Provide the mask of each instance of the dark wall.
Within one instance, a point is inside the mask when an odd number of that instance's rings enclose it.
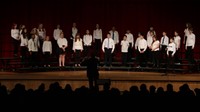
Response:
[[[99,23],[103,31],[104,39],[106,34],[111,28],[114,24],[118,30],[120,35],[120,39],[124,35],[126,30],[130,29],[134,35],[135,40],[138,32],[143,32],[146,34],[150,26],[153,26],[157,33],[159,39],[162,35],[162,31],[166,31],[169,37],[173,37],[173,31],[177,30],[180,34],[182,38],[186,22],[191,22],[194,28],[194,32],[198,40],[200,28],[200,16],[199,11],[200,9],[198,1],[192,0],[127,0],[56,0],[52,1],[48,0],[9,0],[5,3],[1,3],[1,7],[0,28],[1,29],[0,36],[0,51],[6,51],[12,50],[11,44],[10,29],[13,22],[20,24],[25,24],[29,31],[34,27],[38,27],[38,23],[43,23],[48,35],[52,36],[53,30],[56,24],[60,23],[67,39],[68,37],[69,39],[71,27],[73,22],[77,22],[78,29],[82,35],[84,34],[86,29],[90,29],[92,31],[94,28],[96,23]],[[196,55],[199,51],[198,46],[199,48],[198,41],[195,49]],[[1,52],[0,55],[3,56],[7,56],[9,53]],[[200,56],[195,55],[196,59]]]

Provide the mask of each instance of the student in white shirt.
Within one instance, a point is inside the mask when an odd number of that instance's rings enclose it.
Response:
[[[39,49],[41,46],[39,41],[39,37],[38,33],[37,28],[33,28],[30,33],[31,35],[35,35],[35,39],[39,42],[39,47],[38,45]]]
[[[71,47],[70,50],[70,51],[72,54],[73,55],[73,49],[72,51],[73,47],[74,42],[73,44],[76,34],[77,36],[78,31],[77,24],[74,22],[73,22],[71,30],[71,38],[70,36],[69,46]],[[72,57],[73,57],[74,56],[72,56]]]
[[[146,66],[146,56],[147,42],[144,38],[142,33],[138,33],[138,37],[140,37],[139,41],[138,42],[138,49],[139,55],[138,53],[138,58],[137,58],[139,63],[138,64],[139,66],[137,67]]]
[[[167,64],[167,68],[171,67],[174,68],[174,56],[176,52],[176,44],[174,42],[174,38],[170,38],[170,42],[168,46],[167,47],[167,59],[168,57]]]
[[[154,61],[152,60],[152,56],[151,47],[153,42],[153,38],[155,33],[153,31],[149,31],[147,37],[147,47],[148,45],[147,50],[148,61],[150,62]]]
[[[21,24],[19,27],[19,36],[23,35],[22,34],[22,31],[27,27],[25,25]]]
[[[121,46],[122,60],[122,65],[125,66],[127,65],[127,61],[128,57],[127,58],[128,54],[128,50],[129,46],[130,45],[128,40],[127,39],[127,35],[124,35],[123,40],[121,42]]]
[[[37,31],[38,33],[40,44],[41,47],[46,36],[46,31],[44,27],[43,28],[43,24],[39,24],[38,27]],[[41,51],[41,50],[40,49],[40,51]]]
[[[131,60],[133,53],[134,39],[133,34],[129,31],[131,30],[127,30],[125,35],[127,36],[127,41],[129,42],[128,55],[127,59],[128,57],[127,61],[130,62],[131,62]]]
[[[59,67],[64,66],[65,66],[65,61],[66,49],[68,46],[68,42],[66,38],[64,38],[64,33],[62,32],[61,31],[60,38],[58,38],[57,43],[59,47]]]
[[[139,40],[141,39],[138,33],[138,36],[135,42],[135,50],[136,58],[136,62],[139,62],[138,55],[139,57],[138,44]]]
[[[84,50],[84,56],[87,57],[90,55],[92,43],[92,35],[91,35],[89,30],[86,30],[86,34],[83,36]]]
[[[71,35],[71,39],[75,39],[76,34],[78,33],[77,24],[75,22],[72,24]]]
[[[17,24],[14,23],[11,30],[11,34],[13,45],[14,52],[14,56],[17,56],[20,42],[20,33],[18,27],[17,29]]]
[[[44,57],[44,67],[48,66],[49,68],[50,66],[50,59],[52,52],[52,44],[50,40],[49,41],[49,36],[46,36],[46,37],[43,43],[42,50]]]
[[[184,35],[183,44],[186,44],[187,37],[189,34],[189,30],[193,28],[192,27],[191,23],[186,23],[186,28],[184,30]]]
[[[21,61],[24,65],[25,63],[27,58],[28,50],[28,36],[29,36],[27,32],[27,30],[28,29],[24,28],[21,33],[20,38],[21,41],[20,45],[21,57]]]
[[[163,36],[160,41],[160,47],[161,55],[161,59],[164,63],[168,60],[165,59],[167,59],[166,52],[167,49],[166,49],[169,43],[169,39],[166,32],[161,33],[163,34]]]
[[[108,32],[111,34],[111,38],[114,40],[115,46],[115,50],[112,54],[112,57],[114,61],[115,56],[116,58],[117,52],[119,48],[120,47],[118,43],[119,43],[119,34],[114,25],[111,30]]]
[[[105,54],[105,64],[104,62],[105,65],[103,66],[111,66],[112,62],[112,53],[113,53],[115,49],[115,45],[114,41],[111,37],[111,35],[109,32],[107,35],[107,38],[104,39],[102,46],[102,50]]]
[[[98,57],[100,57],[100,53],[102,42],[102,30],[99,26],[99,24],[96,24],[96,28],[93,32],[93,40],[95,47],[95,55]]]
[[[157,36],[156,35],[156,33],[153,27],[151,26],[148,32],[147,33],[147,37],[148,37],[152,34],[150,34],[152,31],[153,35]]]
[[[80,66],[81,60],[81,53],[83,50],[83,42],[81,38],[80,39],[80,35],[78,32],[77,35],[75,37],[73,45],[73,50],[75,54],[75,67],[79,66],[80,68],[81,64]]]
[[[151,49],[153,56],[153,67],[159,67],[160,63],[160,57],[159,53],[160,49],[160,43],[158,39],[157,40],[156,36],[153,37],[153,42],[151,48]]]
[[[180,63],[179,56],[180,47],[181,43],[181,38],[176,30],[174,33],[174,42],[176,45],[176,52],[174,56],[174,62],[179,63]]]
[[[112,30],[109,31],[110,35],[111,33],[111,38],[113,39],[115,44],[118,44],[119,42],[119,34],[117,30],[116,32],[116,29],[113,25]]]
[[[61,30],[59,23],[56,27],[56,29],[54,29],[53,34],[54,39],[52,43],[52,48],[53,46],[52,50],[53,48],[53,54],[57,56],[59,55],[59,48],[57,42],[57,41],[60,37],[60,35],[62,31],[62,28]]]
[[[195,34],[194,34],[192,29],[189,29],[189,34],[187,35],[186,46],[185,44],[186,54],[186,58],[188,59],[189,63],[194,64],[194,53],[193,55],[195,44]]]
[[[39,62],[38,57],[38,51],[40,44],[39,43],[39,39],[35,36],[37,35],[32,34],[31,37],[31,39],[29,39],[28,44],[28,48],[30,55],[30,57],[31,61],[30,59],[32,67],[38,66]]]

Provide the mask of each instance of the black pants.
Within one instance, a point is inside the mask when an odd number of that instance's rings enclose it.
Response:
[[[153,62],[153,55],[151,49],[149,49],[149,46],[146,51],[148,62]]]
[[[38,61],[38,52],[32,52],[30,56],[30,60],[32,68],[33,67],[38,66],[39,62]]]
[[[89,88],[91,89],[95,87],[97,89],[98,89],[97,80],[99,79],[99,75],[98,71],[96,72],[87,72],[87,75],[89,83]]]
[[[22,64],[26,64],[25,63],[27,59],[28,48],[26,46],[22,46],[20,47],[21,51],[20,49],[21,55],[21,60]]]
[[[192,46],[187,46],[186,54],[186,58],[189,62],[190,64],[194,64],[194,56]]]
[[[59,55],[59,47],[57,43],[57,40],[53,40],[52,43],[52,47],[53,55],[57,57],[58,59]]]
[[[69,41],[69,45],[68,49],[69,47],[69,51],[72,55],[74,51],[72,50],[73,46],[74,39],[73,41],[74,37],[71,37]]]
[[[131,62],[133,54],[132,43],[129,43],[128,53],[128,57],[127,61],[130,62]]]
[[[84,46],[84,57],[89,57],[90,55],[91,50],[91,46]]]
[[[13,51],[15,56],[16,54],[17,56],[18,52],[20,43],[20,41],[13,38],[12,37],[14,51]]]
[[[81,60],[81,50],[75,50],[75,64],[80,64]]]
[[[112,61],[117,61],[117,54],[119,50],[119,46],[120,48],[119,44],[115,44],[115,49],[112,54]]]
[[[138,65],[142,66],[142,67],[146,66],[146,51],[143,53],[139,53],[138,56]],[[144,49],[141,49],[142,52]]]
[[[154,51],[152,52],[153,58],[153,67],[159,67],[160,65],[159,66],[160,62],[160,60],[159,62],[160,58],[159,51]]]
[[[100,57],[101,45],[101,39],[95,39],[95,52],[96,56]]]
[[[163,63],[166,63],[167,59],[166,48],[168,47],[166,45],[162,45],[161,48],[161,57],[160,57]]]
[[[44,63],[42,64],[46,65],[50,65],[50,55],[51,57],[50,52],[44,52],[43,56],[44,58]]]
[[[179,49],[175,51],[177,52],[174,54],[174,62],[179,63],[181,62],[179,58],[179,52],[180,50]]]
[[[105,52],[105,65],[107,66],[111,66],[112,62],[112,52],[111,54],[112,50],[113,49],[110,49],[104,48]]]
[[[136,63],[134,63],[138,65],[140,61],[139,54],[140,54],[138,50],[138,49],[135,50],[136,58]]]
[[[174,56],[172,56],[172,53],[174,52],[170,51],[169,50],[169,54],[167,58],[167,68],[174,68]]]
[[[128,58],[127,57],[128,53],[122,52],[122,65],[125,66],[127,65],[127,60]]]

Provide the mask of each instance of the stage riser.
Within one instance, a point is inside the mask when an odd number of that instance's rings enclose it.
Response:
[[[45,88],[46,90],[49,89],[49,85],[55,82],[59,82],[59,83],[62,88],[64,88],[66,84],[70,84],[73,90],[82,86],[84,86],[88,87],[88,81],[86,80],[51,80],[0,80],[1,85],[5,85],[9,91],[13,89],[17,83],[24,84],[26,88],[26,90],[31,89],[35,90],[36,89],[40,86],[41,83],[43,83],[45,84]],[[169,82],[171,81],[111,81],[111,88],[117,88],[121,91],[128,90],[129,92],[129,88],[132,86],[138,86],[138,88],[139,88],[141,84],[146,84],[148,90],[150,86],[154,85],[156,88],[161,87],[163,87],[165,91],[166,89],[167,84],[172,84],[174,88],[175,91],[179,91],[179,87],[186,83],[188,84],[191,90],[193,90],[200,87],[200,82],[196,82],[192,81],[190,82],[182,81],[184,82],[179,81],[175,82],[177,81]],[[99,85],[100,90],[102,90],[103,86],[101,85]]]

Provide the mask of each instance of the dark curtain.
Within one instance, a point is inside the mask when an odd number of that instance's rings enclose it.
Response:
[[[0,12],[1,12],[0,19],[0,57],[11,56],[10,52],[12,49],[11,43],[10,30],[12,23],[25,24],[29,32],[34,27],[38,27],[38,23],[43,23],[48,35],[53,39],[53,30],[57,24],[61,24],[61,28],[63,29],[65,36],[68,40],[71,32],[71,27],[73,22],[76,22],[80,33],[84,35],[87,28],[92,33],[96,23],[99,23],[103,31],[103,38],[106,38],[106,33],[110,30],[112,26],[115,26],[120,36],[120,42],[127,29],[130,29],[134,36],[136,41],[138,31],[139,32],[144,32],[146,39],[146,34],[150,26],[153,26],[157,33],[159,40],[162,35],[162,31],[166,31],[168,36],[172,38],[174,30],[178,31],[181,37],[183,38],[185,26],[185,22],[190,22],[193,26],[196,37],[195,58],[199,58],[199,46],[200,18],[199,10],[200,10],[199,4],[197,0],[131,0],[53,0],[55,1],[47,0],[8,0],[1,3]],[[185,52],[183,45],[180,52]]]

